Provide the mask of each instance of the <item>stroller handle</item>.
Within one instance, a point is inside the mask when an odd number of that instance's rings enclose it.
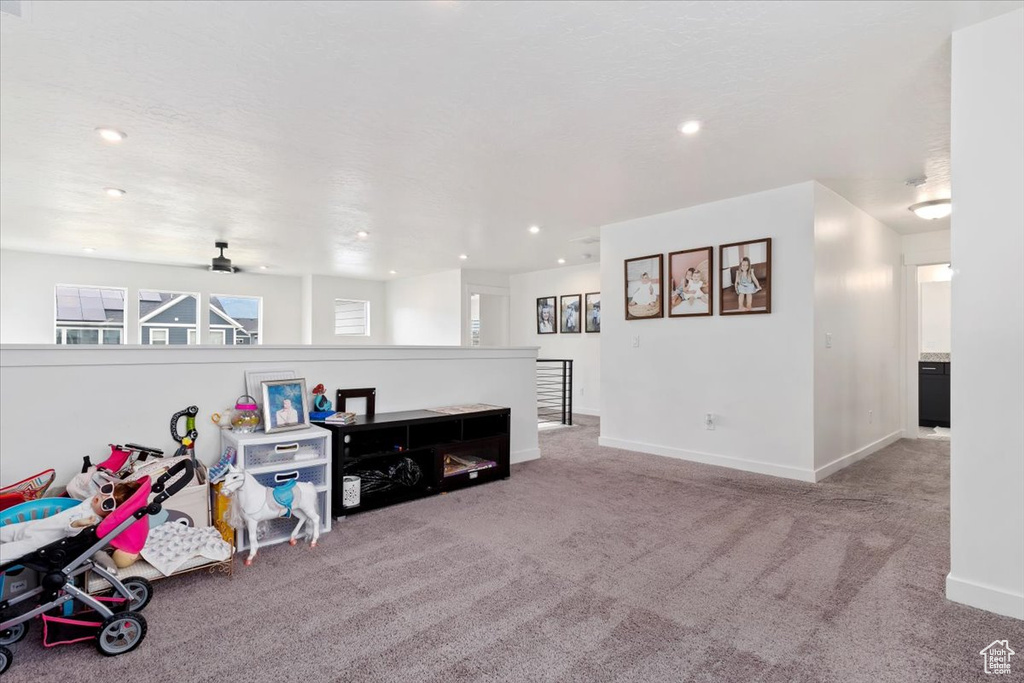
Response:
[[[152,491],[158,494],[150,504],[159,504],[175,494],[188,485],[194,475],[194,466],[190,459],[183,459],[174,465],[158,478],[151,488]],[[175,481],[165,487],[166,482],[175,477],[183,471],[187,472]]]

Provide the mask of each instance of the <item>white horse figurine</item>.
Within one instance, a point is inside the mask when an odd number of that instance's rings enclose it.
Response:
[[[250,551],[244,565],[251,565],[258,551],[257,526],[259,522],[286,516],[293,512],[298,521],[289,539],[290,545],[296,545],[299,532],[307,521],[311,527],[311,547],[316,547],[319,536],[320,517],[317,511],[318,499],[314,485],[307,482],[294,482],[293,486],[288,485],[274,489],[264,487],[249,474],[231,465],[223,476],[222,493],[232,498],[228,521],[234,528],[242,529],[244,525],[248,532]],[[281,495],[280,489],[286,489],[291,498],[282,495],[284,502],[274,493]]]

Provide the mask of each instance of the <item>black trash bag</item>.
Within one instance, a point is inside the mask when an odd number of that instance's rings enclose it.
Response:
[[[412,458],[405,457],[386,468],[380,469],[362,469],[349,472],[349,474],[360,477],[360,488],[361,494],[374,494],[414,488],[422,480],[423,474],[419,465]]]

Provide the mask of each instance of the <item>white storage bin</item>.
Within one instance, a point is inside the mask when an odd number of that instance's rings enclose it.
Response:
[[[311,467],[289,467],[278,470],[253,474],[257,482],[266,487],[274,487],[288,482],[293,479],[300,482],[307,482],[319,487],[328,483],[327,474],[327,465],[309,466]]]
[[[287,465],[291,463],[328,458],[330,454],[324,452],[325,442],[323,438],[311,438],[288,440],[287,434],[281,434],[281,443],[271,443],[255,444],[247,448],[246,457],[246,466],[252,468],[267,465]]]

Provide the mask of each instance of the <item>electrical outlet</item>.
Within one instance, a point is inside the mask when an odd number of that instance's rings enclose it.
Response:
[[[640,346],[640,336],[635,334],[632,338],[632,344],[633,348],[639,348]]]
[[[713,413],[706,413],[704,417],[704,428],[707,430],[715,430],[715,417]]]
[[[826,348],[832,348],[832,333],[828,332],[826,334],[826,342],[825,344]]]

